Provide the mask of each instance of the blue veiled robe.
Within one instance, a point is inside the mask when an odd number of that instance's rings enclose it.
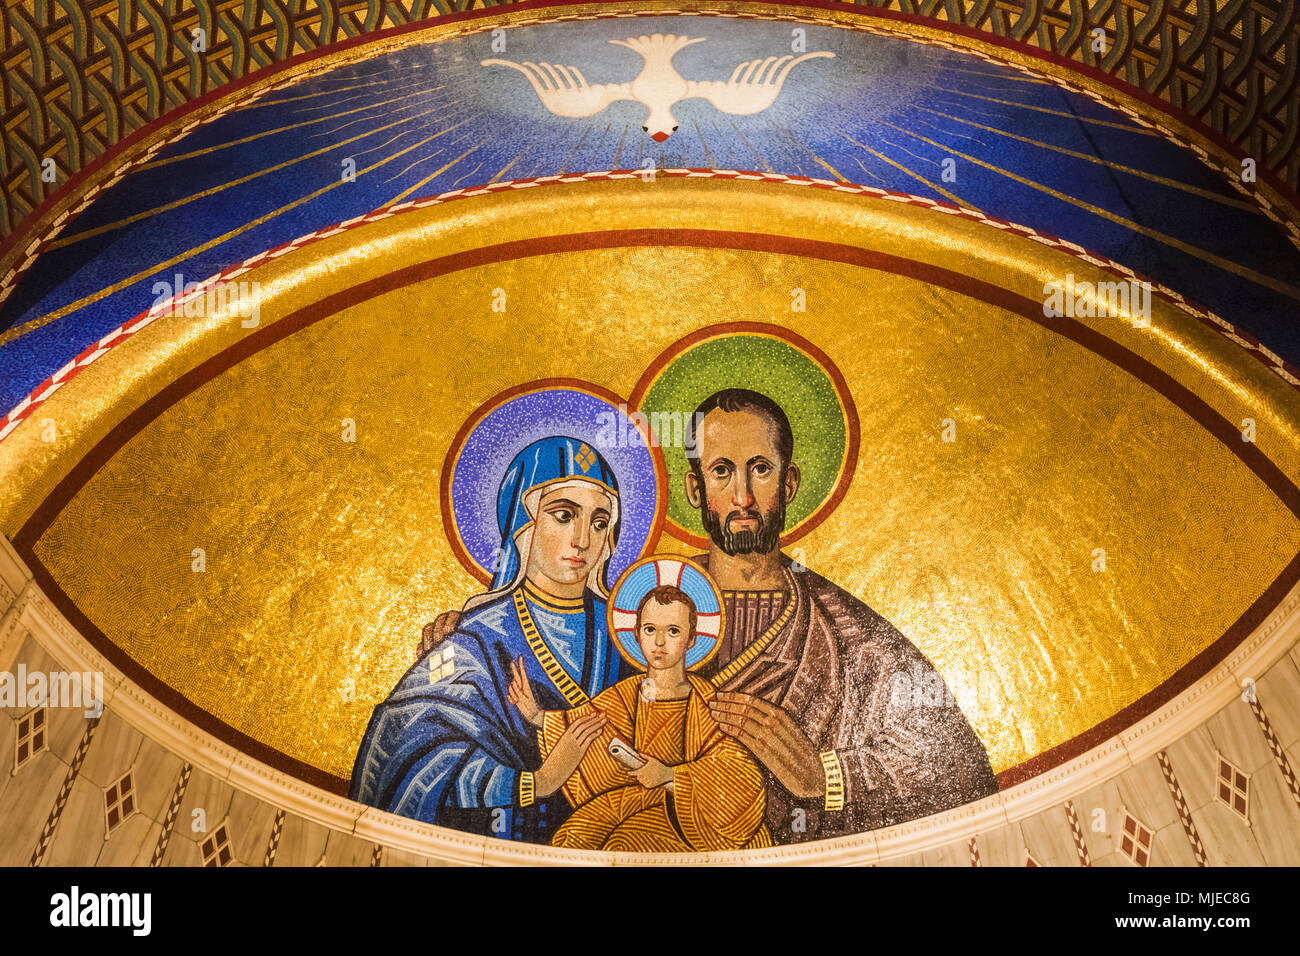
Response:
[[[498,490],[497,513],[501,547],[491,591],[470,600],[453,635],[418,661],[402,678],[386,700],[376,707],[355,761],[349,795],[354,800],[423,821],[490,836],[547,843],[569,810],[559,792],[547,800],[533,800],[520,778],[541,766],[537,732],[507,700],[512,664],[522,655],[537,703],[544,710],[560,710],[583,703],[628,674],[607,632],[605,574],[619,531],[618,482],[604,457],[583,441],[566,437],[549,437],[532,443],[515,456]],[[581,601],[549,598],[532,588],[524,576],[541,497],[546,491],[576,484],[597,488],[606,495],[610,512],[609,538],[590,571]],[[536,628],[531,642],[521,618]]]
[[[605,601],[587,590],[580,608],[553,608],[525,585],[466,614],[453,636],[418,660],[374,713],[354,765],[351,798],[414,819],[485,835],[546,843],[569,812],[561,793],[521,807],[520,772],[537,770],[541,762],[536,729],[527,723],[507,698],[512,662],[522,655],[537,703],[544,710],[560,710],[573,706],[547,672],[525,636],[515,604],[515,594],[525,594],[526,606],[551,657],[587,699],[624,677],[621,659],[607,637]]]

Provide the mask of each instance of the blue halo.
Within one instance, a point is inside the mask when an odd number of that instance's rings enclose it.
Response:
[[[696,644],[686,653],[686,668],[692,670],[706,663],[717,652],[725,626],[725,614],[720,591],[704,569],[686,558],[673,555],[655,555],[632,564],[619,579],[612,591],[608,607],[609,629],[624,659],[640,670],[648,670],[648,664],[636,638],[636,617],[638,605],[649,592],[660,585],[672,585],[681,589],[694,602],[697,612]]]
[[[535,440],[563,435],[589,443],[606,460],[616,476],[620,493],[620,534],[608,567],[609,580],[616,580],[628,566],[654,547],[659,535],[668,495],[657,453],[629,420],[626,404],[593,385],[576,383],[561,385],[542,383],[530,391],[525,385],[508,391],[487,402],[471,416],[467,434],[449,450],[446,468],[451,471],[447,495],[450,515],[445,531],[459,559],[480,580],[491,581],[502,536],[497,522],[497,498],[501,482],[515,456]]]

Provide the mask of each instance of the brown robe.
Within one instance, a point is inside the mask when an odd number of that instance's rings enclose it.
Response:
[[[957,705],[932,703],[942,695],[927,693],[937,684],[946,687],[928,659],[887,620],[847,592],[810,570],[789,573],[794,588],[787,599],[794,605],[771,616],[772,625],[785,621],[764,648],[739,669],[730,666],[748,650],[730,641],[701,673],[724,690],[753,694],[786,709],[819,751],[836,750],[845,776],[847,799],[843,810],[826,812],[823,799],[795,799],[767,770],[767,825],[776,843],[794,843],[862,832],[915,819],[989,796],[998,789],[984,746]],[[900,693],[894,677],[905,675],[918,694]],[[694,560],[707,566],[707,556]]]

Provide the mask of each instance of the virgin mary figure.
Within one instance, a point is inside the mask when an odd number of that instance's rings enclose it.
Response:
[[[355,761],[349,794],[352,799],[418,820],[485,835],[547,843],[568,812],[558,790],[571,771],[572,751],[589,743],[591,727],[576,732],[569,756],[542,761],[535,730],[508,700],[512,677],[520,667],[542,708],[560,710],[581,705],[625,676],[621,658],[611,643],[606,627],[607,567],[619,537],[620,503],[617,479],[605,459],[585,442],[569,437],[548,437],[528,445],[513,460],[498,491],[497,514],[501,543],[491,589],[468,600],[452,637],[423,655],[373,713]]]

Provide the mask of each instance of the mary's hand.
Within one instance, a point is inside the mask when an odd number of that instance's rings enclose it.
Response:
[[[539,728],[543,726],[542,712],[537,704],[524,668],[524,660],[521,655],[512,666],[512,679],[508,689],[508,699],[528,722]]]
[[[535,794],[539,798],[549,796],[559,789],[577,768],[587,751],[605,729],[607,717],[599,712],[594,712],[576,720],[569,726],[534,775]]]
[[[417,648],[417,660],[442,643],[457,629],[461,613],[454,611],[450,611],[439,614],[434,621],[424,626],[421,640]]]

